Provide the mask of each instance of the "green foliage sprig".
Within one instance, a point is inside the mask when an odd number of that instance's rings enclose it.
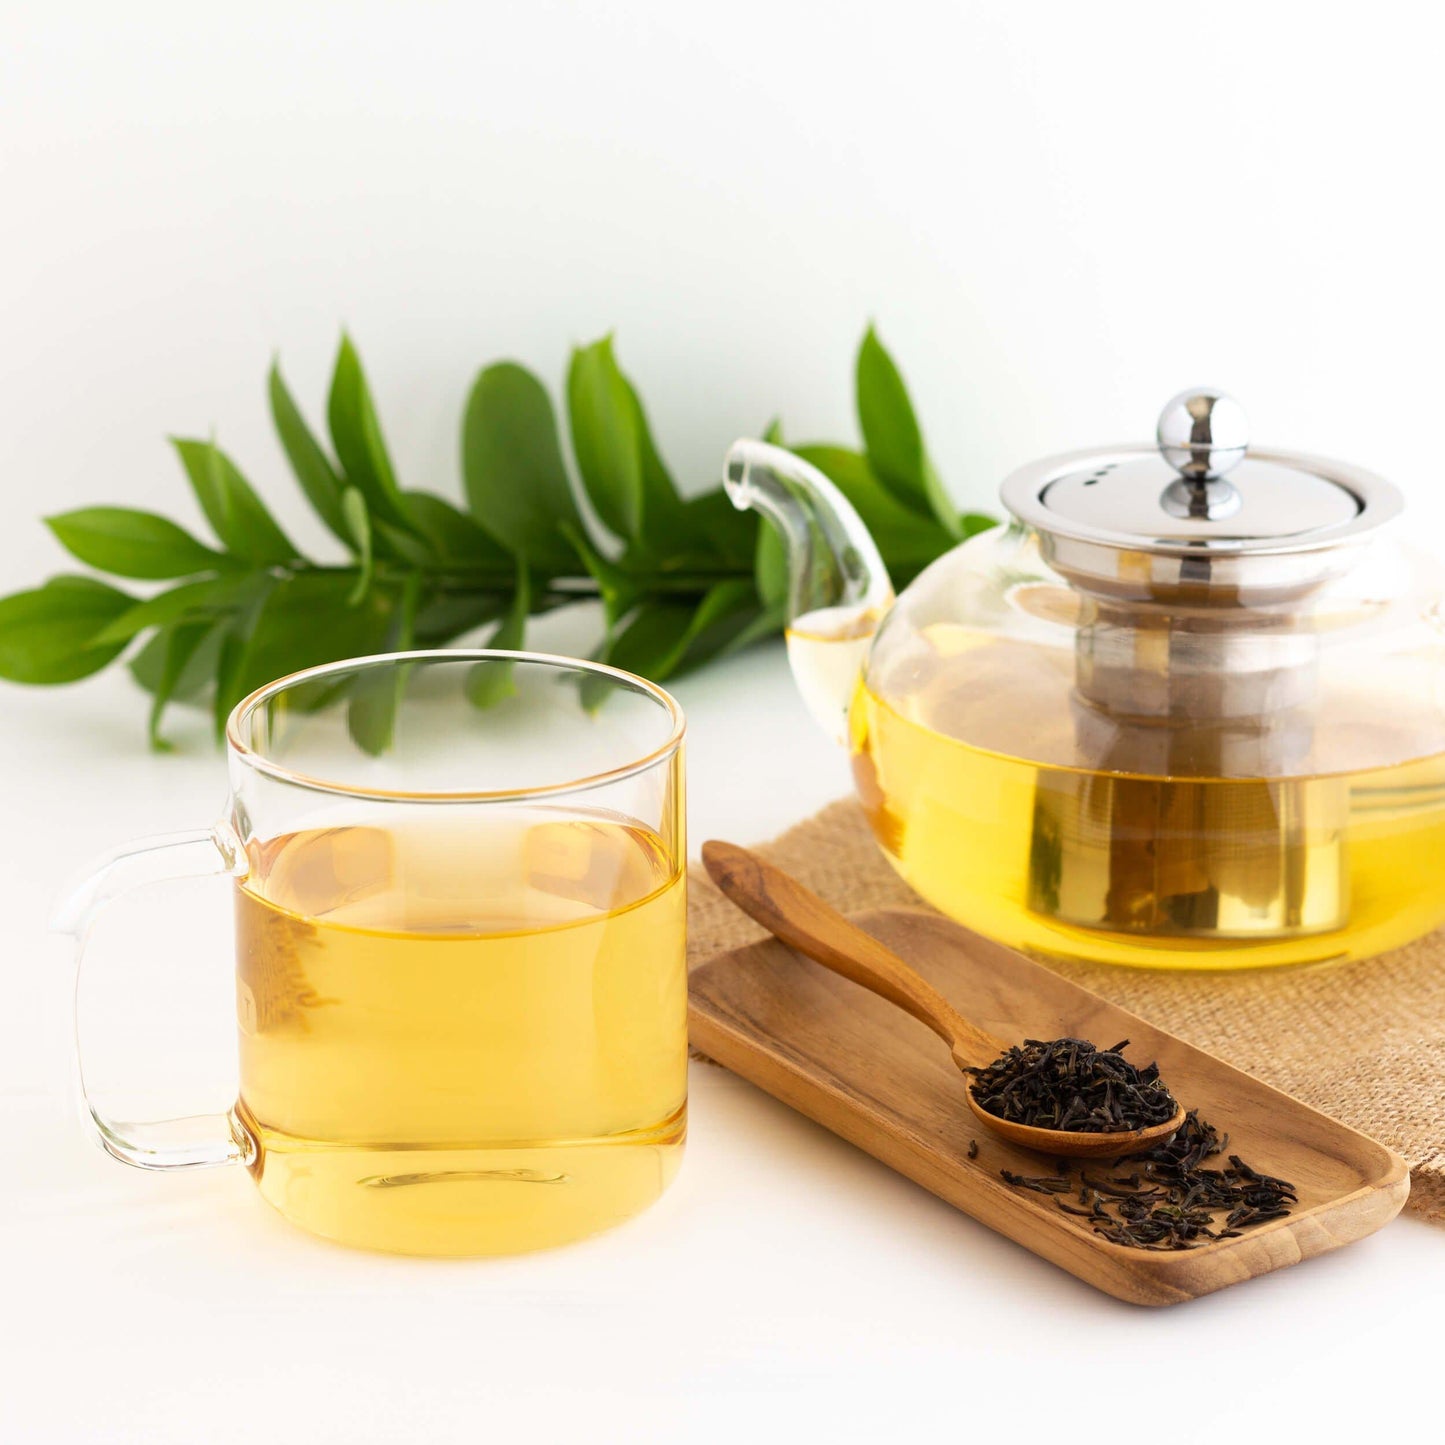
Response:
[[[128,652],[131,674],[152,696],[148,735],[163,749],[162,719],[170,702],[209,704],[219,731],[235,702],[276,676],[344,657],[441,645],[486,626],[489,646],[521,648],[528,618],[592,596],[602,601],[606,629],[596,655],[659,682],[781,629],[788,580],[781,544],[755,513],[735,511],[719,486],[685,498],[659,455],[638,395],[616,362],[610,336],[573,351],[565,385],[566,415],[577,475],[569,475],[551,399],[537,377],[511,361],[487,366],[470,391],[461,434],[466,507],[431,492],[403,487],[396,476],[358,353],[344,336],[333,369],[326,414],[329,454],[312,432],[275,365],[267,384],[272,419],[297,483],[346,556],[340,564],[311,560],[290,540],[231,458],[212,441],[175,438],[172,443],[214,538],[214,546],[156,513],[117,506],[93,506],[47,518],[52,532],[79,562],[110,577],[174,584],[143,598],[90,575],[66,574],[0,600],[0,677],[27,684],[63,684],[96,673]],[[857,352],[856,395],[863,449],[818,442],[790,448],[829,475],[857,507],[899,584],[991,518],[954,509],[927,454],[918,421],[897,367],[871,328]],[[361,745],[377,752],[389,743],[393,700],[360,688],[348,700],[350,731]],[[508,685],[497,669],[477,670],[472,701],[487,706]]]

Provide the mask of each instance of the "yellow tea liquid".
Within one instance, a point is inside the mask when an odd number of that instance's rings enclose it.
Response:
[[[350,827],[291,834],[252,848],[250,875],[237,890],[240,1121],[259,1143],[256,1177],[264,1197],[294,1223],[347,1244],[417,1254],[491,1254],[545,1247],[605,1228],[647,1207],[669,1183],[681,1158],[686,1116],[685,876],[653,833],[608,817],[550,816],[540,809],[499,821],[427,822],[395,828]]]
[[[1192,777],[1044,765],[998,750],[972,746],[905,715],[861,688],[851,718],[855,776],[878,841],[903,878],[929,902],[967,926],[1027,952],[1159,968],[1223,968],[1334,961],[1373,955],[1445,922],[1445,756],[1355,772],[1268,778]],[[1072,744],[1042,736],[1071,727],[1066,689],[995,718],[998,739],[1060,752]],[[981,668],[977,696],[987,705],[989,680]]]

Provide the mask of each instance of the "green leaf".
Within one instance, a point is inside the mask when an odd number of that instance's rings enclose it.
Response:
[[[972,512],[963,513],[960,520],[964,537],[969,538],[981,532],[989,530],[999,525],[998,519],[987,514]]]
[[[96,579],[68,574],[54,577],[41,587],[0,599],[0,677],[19,683],[50,685],[74,681],[99,671],[123,651],[124,642],[96,645],[95,636],[104,626],[133,605],[133,597]]]
[[[415,634],[418,645],[433,646],[446,642],[498,618],[507,610],[513,594],[496,592],[465,591],[439,592],[425,599],[419,608],[415,623]]]
[[[509,661],[492,660],[478,663],[467,673],[466,692],[469,701],[478,708],[486,708],[515,693],[514,664]],[[525,563],[518,563],[516,590],[511,606],[487,642],[487,647],[515,651],[523,646],[526,620],[530,612],[531,591],[529,574]]]
[[[792,446],[793,453],[816,467],[832,480],[853,504],[890,567],[902,577],[916,572],[954,545],[956,538],[931,516],[923,515],[904,506],[885,488],[861,453],[825,444]]]
[[[758,610],[720,650],[719,655],[727,655],[743,649],[764,638],[772,636],[784,631],[787,617],[785,604],[769,604]]]
[[[568,407],[574,451],[588,495],[602,520],[618,537],[656,547],[666,545],[681,504],[676,488],[659,456],[637,394],[616,364],[610,335],[573,353],[567,381]]]
[[[101,629],[91,641],[96,645],[125,642],[152,627],[168,627],[175,623],[208,620],[216,614],[235,609],[255,594],[261,584],[255,574],[242,574],[184,583],[133,605]]]
[[[349,486],[342,492],[341,505],[344,519],[360,561],[360,570],[356,583],[346,599],[349,606],[356,606],[364,599],[371,585],[374,565],[371,520],[365,499],[357,488]]]
[[[469,397],[464,423],[462,467],[471,513],[486,531],[541,573],[564,573],[577,565],[577,554],[560,529],[565,521],[581,530],[582,523],[563,462],[552,405],[542,384],[521,366],[501,362],[485,369],[479,376]]]
[[[697,604],[649,599],[638,607],[626,627],[606,646],[606,662],[656,682],[662,682],[685,666],[692,666],[712,655],[745,626],[757,609],[752,580],[740,577],[715,584]]]
[[[248,694],[246,689],[238,684],[245,653],[244,635],[240,629],[234,629],[223,633],[216,657],[216,674],[212,697],[213,724],[217,741],[223,739],[229,715],[235,704]]]
[[[624,566],[611,561],[600,554],[581,530],[566,524],[564,531],[578,552],[588,572],[597,584],[603,602],[605,619],[610,629],[635,606],[641,595],[644,582]]]
[[[409,490],[404,493],[408,511],[435,557],[444,561],[496,567],[510,572],[515,568],[511,554],[470,516],[442,497],[423,491]]]
[[[276,523],[247,481],[226,455],[211,442],[172,438],[202,509],[217,537],[232,554],[253,564],[286,565],[298,559],[300,554]]]
[[[361,491],[374,518],[406,531],[413,530],[382,436],[380,424],[358,354],[349,337],[343,335],[334,367],[328,406],[328,422],[333,444],[347,483]]]
[[[761,516],[755,511],[738,510],[720,487],[684,501],[672,529],[682,543],[683,553],[678,560],[684,568],[694,556],[704,563],[745,572],[753,565]]]
[[[171,701],[196,702],[213,684],[222,640],[227,631],[227,624],[223,621],[210,623],[199,646],[190,658],[171,690]],[[164,678],[166,658],[174,628],[160,628],[130,662],[129,669],[138,686],[153,694],[158,690]]]
[[[702,599],[691,619],[684,635],[682,653],[671,671],[676,672],[691,670],[730,648],[738,636],[756,617],[758,610],[754,586],[750,577],[720,582],[713,586]]]
[[[961,535],[957,512],[927,456],[919,424],[900,372],[870,325],[861,344],[856,361],[856,394],[859,419],[870,467],[895,498],[913,511],[931,515],[955,538]]]
[[[163,651],[148,721],[148,736],[151,747],[157,751],[169,751],[171,746],[160,731],[164,713],[189,667],[211,630],[211,624],[194,623],[167,629],[164,634]]]
[[[268,390],[274,425],[297,480],[316,513],[338,539],[350,547],[351,540],[341,505],[343,484],[330,461],[313,435],[285,385],[278,362],[274,362],[270,372]]]
[[[602,658],[611,665],[655,681],[663,681],[676,665],[685,646],[684,639],[695,609],[687,603],[649,598],[640,604],[624,627],[605,647]]]
[[[785,608],[788,602],[790,587],[790,567],[786,545],[776,527],[768,520],[758,530],[754,568],[755,585],[759,597],[766,607]]]
[[[369,756],[379,756],[390,750],[394,741],[396,716],[410,675],[412,663],[368,670],[358,675],[350,689],[347,714],[348,734]],[[421,574],[413,572],[406,578],[395,614],[388,630],[383,651],[404,653],[415,646],[415,623],[421,591]]]
[[[773,417],[761,433],[761,438],[764,442],[782,447],[786,445],[784,441],[781,421],[781,417]]]
[[[373,547],[377,554],[396,558],[413,567],[424,568],[436,565],[436,557],[430,542],[422,536],[420,529],[404,530],[386,522],[372,514]]]
[[[519,650],[523,644],[526,620],[530,613],[531,603],[530,577],[525,564],[519,564],[517,569],[515,594],[510,608],[488,640],[488,646],[495,649]]]
[[[371,757],[383,756],[393,746],[396,714],[409,665],[398,665],[394,667],[379,668],[360,674],[354,681],[348,701],[346,718],[348,734],[361,750]]]
[[[333,661],[376,653],[383,647],[395,600],[375,588],[356,606],[347,602],[354,581],[347,572],[304,572],[278,579],[261,601],[253,616],[229,634],[221,649],[214,707],[219,728],[235,704],[264,683],[303,669]]]
[[[48,527],[72,555],[89,566],[120,576],[150,581],[185,577],[227,565],[228,559],[200,542],[171,520],[151,512],[120,507],[99,506],[71,511],[44,519]]]

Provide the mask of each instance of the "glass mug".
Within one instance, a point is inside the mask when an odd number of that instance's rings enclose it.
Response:
[[[322,666],[270,683],[236,706],[226,728],[231,797],[213,829],[134,843],[109,856],[63,904],[57,927],[74,935],[81,955],[95,914],[116,895],[157,879],[225,873],[234,877],[240,1094],[228,1113],[142,1124],[108,1119],[87,1096],[84,1108],[103,1148],[121,1161],[156,1170],[244,1162],[266,1200],[291,1222],[345,1244],[406,1253],[444,1255],[507,1253],[557,1244],[604,1228],[647,1208],[664,1190],[679,1166],[687,1119],[683,714],[655,684],[602,665],[543,655],[477,650],[394,654]]]

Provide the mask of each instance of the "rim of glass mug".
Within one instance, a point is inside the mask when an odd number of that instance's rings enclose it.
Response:
[[[604,663],[547,653],[486,648],[478,649],[423,649],[367,655],[323,664],[282,676],[253,691],[236,705],[228,716],[225,732],[227,745],[234,757],[256,771],[283,782],[316,791],[377,800],[422,800],[434,802],[471,802],[512,801],[569,794],[594,788],[641,773],[667,759],[683,742],[687,724],[682,708],[669,692],[648,679]],[[671,725],[666,740],[640,757],[599,772],[564,782],[497,790],[387,789],[317,777],[286,767],[253,747],[243,737],[244,726],[255,711],[274,697],[290,688],[339,673],[388,664],[443,661],[504,661],[539,665],[602,676],[654,699],[667,713]]]

